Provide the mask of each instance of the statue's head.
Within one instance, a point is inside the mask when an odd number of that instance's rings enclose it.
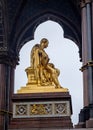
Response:
[[[40,44],[42,46],[45,48],[47,47],[49,43],[47,39],[46,38],[42,38],[44,39],[41,39]]]

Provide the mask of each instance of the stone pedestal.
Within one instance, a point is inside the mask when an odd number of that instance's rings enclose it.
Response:
[[[13,118],[11,119],[10,126],[8,126],[12,129],[31,128],[48,128],[46,129],[53,128],[72,128],[73,126],[72,122],[71,121],[72,108],[71,101],[71,95],[70,97],[69,92],[51,92],[47,93],[41,93],[23,94],[14,94],[12,98],[13,102]]]
[[[81,110],[79,116],[79,123],[74,127],[79,128],[93,128],[93,118],[90,116],[93,115],[93,104],[91,104],[87,106],[82,109]]]
[[[87,122],[86,120],[86,128],[93,128],[93,118],[91,120],[90,118]]]

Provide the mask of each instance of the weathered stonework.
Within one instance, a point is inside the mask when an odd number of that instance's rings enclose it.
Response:
[[[27,103],[29,102],[18,103],[14,103],[13,106],[13,118],[25,118],[40,117],[58,117],[67,116],[71,116],[70,106],[69,101],[54,101],[52,102],[33,102],[33,103],[31,102]]]
[[[12,98],[13,102],[13,116],[10,123],[10,127],[8,127],[12,129],[17,128],[31,128],[29,129],[38,128],[48,128],[46,129],[55,128],[71,128],[73,127],[71,119],[72,112],[71,97],[69,94],[69,92],[51,92],[49,93],[39,93],[21,94],[14,94]]]

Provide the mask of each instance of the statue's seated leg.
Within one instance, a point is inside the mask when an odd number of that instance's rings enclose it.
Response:
[[[61,86],[58,80],[58,78],[56,74],[57,73],[54,73],[50,76],[52,76],[52,79],[55,85],[55,88],[61,88]]]
[[[56,87],[57,88],[61,88],[61,85],[59,84],[58,77],[59,73],[57,69],[52,66],[51,65],[50,63],[47,67],[47,70],[50,72],[52,80],[54,83]]]

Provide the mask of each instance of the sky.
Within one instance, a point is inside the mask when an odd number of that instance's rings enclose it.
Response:
[[[20,52],[20,59],[19,64],[16,68],[15,73],[15,94],[19,88],[20,89],[21,86],[26,86],[27,81],[27,77],[25,71],[26,68],[30,66],[30,54],[32,47],[36,44],[41,42],[39,41],[43,38],[47,38],[49,42],[49,44],[45,51],[47,52],[50,59],[50,62],[54,64],[56,68],[57,68],[60,70],[59,81],[62,87],[67,88],[68,88],[72,99],[72,103],[73,115],[71,116],[73,124],[77,124],[78,122],[78,114],[80,113],[80,109],[84,108],[83,107],[83,85],[82,81],[83,81],[82,77],[82,73],[79,69],[81,68],[82,64],[80,61],[79,54],[79,50],[77,45],[72,41],[63,37],[64,32],[62,28],[58,23],[52,21],[48,21],[39,25],[36,29],[34,35],[34,40],[32,40],[25,44],[22,48]]]

